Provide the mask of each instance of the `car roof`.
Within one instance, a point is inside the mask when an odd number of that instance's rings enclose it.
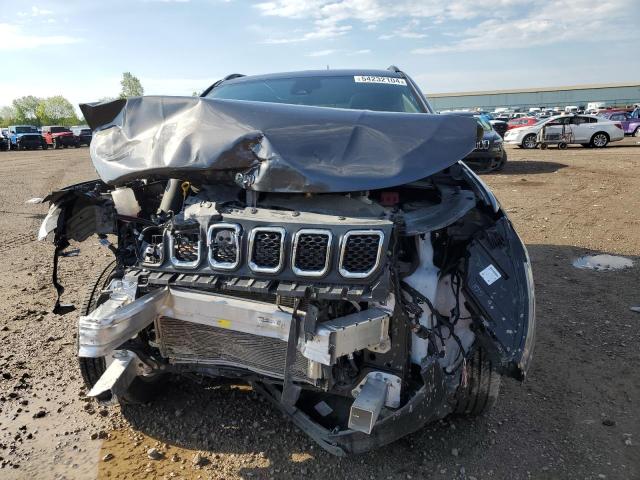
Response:
[[[242,76],[223,81],[226,84],[232,84],[258,80],[276,79],[283,78],[316,77],[363,76],[382,76],[398,78],[405,78],[401,72],[383,69],[326,69],[324,70],[311,70],[287,72],[273,73],[257,75]]]

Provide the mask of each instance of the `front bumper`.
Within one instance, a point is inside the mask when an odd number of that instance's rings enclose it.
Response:
[[[62,136],[54,137],[54,141],[63,146],[75,146],[76,144],[76,140],[74,136],[70,135],[66,136]]]
[[[463,160],[464,163],[475,169],[492,169],[497,167],[503,159],[504,151],[503,149],[498,150],[491,149],[487,150],[475,150],[468,155]]]
[[[33,135],[24,136],[20,137],[16,140],[17,144],[21,147],[34,148],[41,147],[43,143],[42,137]]]
[[[79,318],[79,357],[102,357],[112,352],[143,329],[156,321],[160,352],[173,363],[187,364],[192,363],[232,366],[275,377],[282,377],[281,365],[273,365],[259,357],[261,352],[236,349],[234,355],[226,354],[234,341],[250,342],[257,349],[269,347],[268,354],[286,351],[294,323],[305,316],[281,305],[175,287],[158,288],[134,301],[136,285],[114,282],[110,298],[91,313]],[[371,308],[325,322],[317,326],[310,337],[300,337],[293,340],[304,364],[311,371],[322,365],[333,366],[340,357],[362,349],[375,347],[382,351],[390,347],[388,332],[391,313],[381,308]],[[205,338],[221,341],[212,346]],[[176,330],[183,331],[185,335],[176,335]]]

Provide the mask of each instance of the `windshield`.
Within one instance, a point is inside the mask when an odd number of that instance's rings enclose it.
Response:
[[[485,132],[488,132],[492,130],[492,127],[487,116],[483,114],[484,115],[474,115],[474,116],[477,120],[478,124],[482,127]]]
[[[19,126],[14,128],[17,134],[32,133],[38,133],[36,128],[31,126]]]
[[[328,77],[324,76],[312,77],[299,77],[253,80],[247,80],[236,83],[224,84],[213,89],[206,97],[211,98],[230,99],[312,106],[393,112],[423,113],[424,111],[404,79],[395,77],[347,76]]]

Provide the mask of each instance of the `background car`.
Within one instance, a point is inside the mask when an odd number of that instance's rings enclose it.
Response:
[[[530,117],[523,117],[519,118],[515,118],[507,122],[507,130],[534,125],[540,121],[540,118]]]
[[[42,137],[47,145],[42,148],[46,148],[50,146],[55,149],[63,147],[66,148],[72,146],[77,146],[75,136],[68,127],[60,126],[42,126]]]
[[[538,144],[537,135],[544,126],[548,134],[561,131],[570,135],[571,139],[567,144],[580,144],[585,147],[603,148],[610,142],[622,140],[624,136],[622,125],[618,122],[614,122],[601,117],[586,115],[562,115],[549,118],[549,119],[531,126],[509,130],[505,136],[505,143],[528,149],[537,148]]]
[[[0,151],[7,151],[9,147],[8,146],[9,141],[8,140],[1,131],[0,134]]]
[[[70,128],[74,136],[76,145],[78,147],[82,145],[89,146],[91,142],[92,138],[92,131],[89,127],[85,125],[86,126],[77,126]]]
[[[503,142],[502,138],[493,128],[486,116],[475,112],[463,111],[451,111],[443,114],[447,115],[470,116],[475,117],[478,123],[483,129],[483,138],[477,142],[476,149],[466,156],[463,160],[466,164],[475,170],[484,171],[498,171],[503,169],[507,161],[507,154],[503,147]]]
[[[640,118],[636,117],[634,118],[632,113],[619,111],[615,112],[606,112],[599,114],[600,117],[605,118],[611,121],[615,122],[619,122],[622,126],[625,135],[629,135],[640,136]]]
[[[9,138],[9,149],[12,150],[35,149],[41,147],[46,148],[43,138],[37,128],[37,127],[30,125],[13,125],[8,127]]]

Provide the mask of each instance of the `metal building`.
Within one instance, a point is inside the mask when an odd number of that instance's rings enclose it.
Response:
[[[437,111],[473,108],[492,111],[499,107],[518,108],[525,109],[533,107],[564,107],[569,105],[583,107],[592,102],[603,102],[608,106],[620,106],[640,103],[640,83],[636,82],[620,83],[581,85],[561,87],[548,87],[506,90],[429,94],[425,95]]]

